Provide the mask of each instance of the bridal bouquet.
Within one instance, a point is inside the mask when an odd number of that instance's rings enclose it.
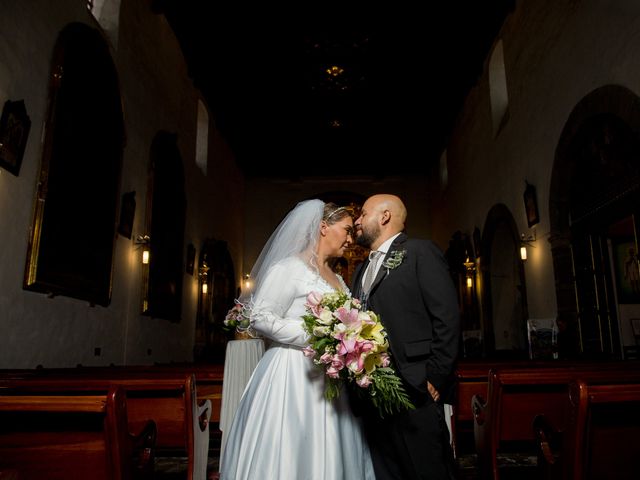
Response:
[[[242,304],[236,303],[227,313],[223,322],[223,328],[227,330],[240,329],[245,329],[249,328],[250,323],[248,317],[244,315],[244,310]]]
[[[305,330],[310,334],[309,344],[304,350],[305,356],[313,359],[314,363],[323,369],[327,378],[325,396],[329,401],[339,396],[340,383],[347,383],[370,400],[382,416],[403,410],[414,408],[399,378],[392,367],[386,334],[378,316],[373,311],[363,311],[360,301],[340,291],[323,294],[312,292],[308,295],[305,307],[307,312],[303,317]]]

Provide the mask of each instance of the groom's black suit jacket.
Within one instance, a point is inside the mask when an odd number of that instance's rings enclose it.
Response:
[[[424,399],[428,395],[426,384],[427,380],[437,389],[443,403],[453,403],[455,394],[455,368],[459,345],[460,323],[457,296],[447,263],[441,251],[433,242],[426,240],[410,239],[403,232],[394,240],[387,253],[385,261],[397,251],[405,251],[402,263],[395,268],[387,268],[382,264],[372,285],[366,307],[380,315],[380,319],[387,332],[392,358],[399,374],[404,380],[413,396]],[[354,297],[362,298],[362,276],[368,264],[368,260],[355,269],[352,292]]]

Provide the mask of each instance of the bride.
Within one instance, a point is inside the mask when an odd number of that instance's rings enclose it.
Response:
[[[244,293],[239,300],[250,317],[251,326],[267,340],[269,347],[257,366],[244,392],[233,421],[221,461],[221,480],[257,479],[310,480],[375,479],[372,464],[359,421],[350,411],[346,391],[331,403],[324,398],[324,374],[301,351],[308,344],[302,321],[307,296],[312,290],[324,293],[338,289],[349,291],[343,280],[331,270],[329,259],[342,256],[346,247],[352,242],[353,220],[347,208],[316,200],[309,200],[300,203],[291,211],[273,233],[263,249],[251,273],[255,291]]]

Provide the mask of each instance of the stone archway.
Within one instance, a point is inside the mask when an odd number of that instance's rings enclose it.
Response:
[[[510,210],[504,204],[497,204],[492,207],[487,216],[483,230],[481,245],[481,267],[482,295],[481,304],[483,337],[485,342],[485,356],[490,357],[526,357],[526,323],[528,315],[524,269],[519,256],[520,240],[516,223]]]
[[[220,362],[224,361],[225,346],[229,336],[224,330],[223,323],[227,312],[233,307],[236,294],[236,283],[234,266],[226,241],[207,238],[201,247],[198,265],[199,280],[198,307],[196,321],[194,356],[195,361]],[[203,283],[208,286],[205,292],[202,288]]]
[[[559,335],[559,348],[561,356],[591,355],[620,356],[620,347],[616,304],[612,279],[610,251],[611,225],[627,217],[638,213],[640,193],[640,98],[623,86],[609,85],[595,90],[583,98],[572,111],[565,125],[556,149],[550,188],[549,209],[551,231],[550,240],[556,284]]]

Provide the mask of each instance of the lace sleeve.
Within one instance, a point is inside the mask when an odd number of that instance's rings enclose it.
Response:
[[[351,296],[351,292],[349,288],[343,278],[340,274],[336,274],[336,275],[338,278],[339,282],[341,285],[342,290],[350,296]]]
[[[261,288],[257,292],[252,304],[250,318],[252,327],[260,334],[279,343],[296,345],[302,347],[307,345],[308,334],[303,330],[302,318],[286,318],[285,315],[296,297],[296,275],[292,274],[291,268],[287,268],[286,264],[280,263],[271,268]]]

